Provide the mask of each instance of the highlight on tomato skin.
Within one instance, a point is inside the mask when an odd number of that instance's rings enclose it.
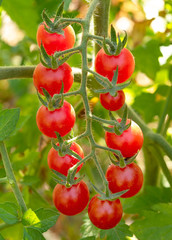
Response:
[[[68,134],[74,126],[75,122],[75,112],[73,107],[71,104],[64,100],[63,106],[61,108],[53,110],[54,111],[49,111],[48,108],[43,105],[38,109],[36,116],[36,122],[39,129],[43,134],[51,138],[57,138],[55,131],[56,132],[58,132],[62,137]]]
[[[56,69],[47,68],[40,63],[36,66],[36,67],[33,74],[33,81],[34,85],[39,92],[40,94],[44,95],[42,88],[43,88],[48,91],[49,94],[53,97],[54,94],[59,94],[62,87],[62,83],[63,81],[64,92],[63,90],[64,93],[68,92],[71,88],[74,80],[74,77],[72,72],[72,68],[66,63],[64,63],[61,65]]]
[[[120,150],[123,157],[128,158],[134,156],[142,147],[144,139],[143,134],[141,129],[135,122],[131,120],[131,126],[120,135],[118,135],[114,133],[108,132],[106,130],[105,135],[105,141],[108,147],[113,149]],[[127,125],[130,121],[128,118],[126,123]],[[121,119],[117,119],[119,123],[121,120]],[[110,126],[108,127],[112,127],[114,126]]]
[[[64,35],[56,33],[50,33],[45,30],[44,25],[46,23],[41,23],[38,28],[37,33],[37,37],[36,35],[38,45],[41,46],[41,41],[48,55],[52,55],[56,52],[66,50],[72,48],[74,48],[73,47],[75,43],[75,33],[71,25],[70,25],[63,29],[64,33]],[[52,18],[51,20],[53,20]]]
[[[107,200],[103,200],[99,199],[99,195],[95,195],[91,200],[89,203],[88,208],[88,214],[89,218],[93,224],[97,227],[101,229],[110,229],[116,226],[120,221],[122,217],[123,212],[122,205],[119,199],[118,199],[111,201]]]
[[[118,90],[116,96],[111,96],[110,93],[100,94],[100,102],[103,107],[108,110],[112,111],[116,111],[120,109],[124,105],[125,101],[125,95],[123,91],[121,89],[119,92]]]
[[[124,47],[121,51],[119,55],[107,55],[102,47],[102,49],[101,49],[100,49],[96,56],[95,61],[95,68],[96,72],[103,76],[108,78],[111,82],[114,75],[114,72],[118,65],[118,76],[117,83],[122,83],[126,81],[130,78],[134,71],[135,67],[135,62],[134,57],[130,51]]]
[[[56,185],[53,192],[53,201],[56,208],[59,212],[65,215],[72,216],[80,213],[85,209],[88,204],[89,200],[89,191],[88,187],[84,181],[82,179],[80,182],[68,188],[66,186],[59,184]]]
[[[140,167],[135,163],[132,163],[123,168],[118,167],[120,166],[116,166],[113,164],[111,164],[108,168],[106,172],[106,178],[109,184],[109,188],[112,193],[116,193],[124,190],[128,190],[128,191],[119,197],[124,198],[129,198],[135,196],[141,189],[142,188],[144,179],[142,171]]]
[[[57,151],[52,147],[49,152],[48,155],[48,164],[49,168],[55,170],[60,173],[66,176],[67,176],[69,168],[73,167],[79,160],[77,159],[73,156],[67,154],[64,156],[59,156],[58,151]],[[79,144],[75,143],[77,142],[72,142],[70,149],[75,152],[82,158],[84,158],[84,154],[82,149]],[[83,163],[77,168],[77,172],[82,168],[83,164]],[[57,142],[57,146],[59,145]]]

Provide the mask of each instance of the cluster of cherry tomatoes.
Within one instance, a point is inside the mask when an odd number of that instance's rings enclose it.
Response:
[[[99,195],[95,195],[89,203],[89,188],[82,179],[80,182],[69,187],[61,184],[56,185],[53,192],[53,198],[54,204],[59,211],[66,215],[74,215],[83,211],[88,204],[88,214],[91,221],[97,228],[106,229],[112,228],[118,224],[122,217],[123,212],[121,203],[119,199],[110,200],[106,199],[102,199]],[[51,138],[57,138],[55,131],[62,137],[68,134],[75,124],[75,112],[71,104],[64,100],[63,105],[56,109],[50,109],[43,105],[38,110],[36,118],[37,125],[40,131],[45,135]],[[40,62],[35,69],[33,77],[34,84],[39,93],[43,95],[43,88],[53,97],[54,94],[59,94],[61,90],[63,81],[63,93],[69,92],[73,82],[73,76],[71,67],[66,62],[55,69],[51,68],[47,68]],[[113,164],[109,166],[106,172],[106,178],[109,184],[109,188],[112,193],[116,193],[125,190],[129,190],[120,197],[125,198],[134,196],[141,189],[143,182],[143,175],[141,169],[135,163],[131,163],[122,168]],[[118,67],[118,75],[117,84],[122,83],[129,79],[134,70],[134,59],[130,51],[125,48],[117,55],[107,55],[103,48],[96,54],[95,65],[96,72],[112,81],[114,71]],[[141,148],[143,143],[143,135],[141,130],[137,124],[131,121],[131,126],[120,135],[106,131],[105,136],[105,140],[108,147],[114,149],[121,151],[122,156],[126,159],[133,157]],[[39,46],[42,44],[48,54],[52,55],[57,51],[61,51],[72,48],[75,42],[75,34],[71,26],[67,26],[64,30],[64,34],[50,33],[46,31],[42,23],[37,30],[37,41]],[[54,170],[67,177],[69,168],[75,165],[79,160],[73,156],[68,154],[62,156],[61,154],[52,147],[48,154],[48,162],[49,168]],[[111,111],[115,111],[121,108],[125,101],[125,97],[124,93],[121,89],[114,97],[110,93],[100,94],[100,101],[103,107]],[[82,148],[74,141],[69,148],[78,154],[83,160],[84,156]],[[77,168],[77,172],[81,169],[82,164]],[[122,120],[118,119],[119,123]]]

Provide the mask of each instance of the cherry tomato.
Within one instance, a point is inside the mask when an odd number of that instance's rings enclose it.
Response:
[[[52,138],[56,138],[56,136],[55,132],[57,132],[62,136],[64,136],[70,132],[74,125],[75,121],[75,112],[71,104],[66,101],[64,101],[64,103],[62,107],[58,109],[52,110],[54,111],[49,111],[48,108],[42,105],[38,110],[36,117],[36,119],[37,125],[40,131],[45,135]]]
[[[108,55],[104,52],[103,48],[101,49],[100,49],[96,56],[95,61],[95,68],[96,72],[103,76],[108,78],[111,82],[114,74],[114,69],[115,71],[118,65],[118,78],[117,83],[122,83],[129,79],[134,71],[135,65],[134,57],[133,56],[129,50],[125,48],[123,48],[119,55]]]
[[[142,171],[138,165],[134,163],[132,163],[123,168],[121,168],[118,166],[113,165],[113,164],[109,166],[106,172],[106,177],[109,183],[109,189],[110,189],[112,193],[116,193],[128,189],[128,191],[122,195],[121,194],[121,198],[127,198],[131,197],[135,195],[139,192],[142,187],[143,183],[143,175]]]
[[[63,29],[64,33],[64,35],[55,33],[50,33],[46,31],[44,27],[44,23],[43,23],[39,25],[37,32],[37,42],[39,46],[41,46],[41,41],[45,49],[47,53],[47,54],[52,55],[57,51],[61,51],[69,49],[73,47],[75,42],[75,34],[73,29],[70,25]]]
[[[68,188],[63,185],[59,184],[58,183],[54,189],[53,194],[53,198],[54,204],[58,211],[66,215],[70,216],[75,215],[83,211],[86,207],[89,201],[89,190],[86,184],[82,179],[80,182],[74,185],[73,185],[69,188]]]
[[[105,140],[108,147],[113,149],[120,150],[122,155],[126,158],[134,156],[141,148],[143,144],[143,135],[142,131],[138,125],[133,121],[131,121],[131,126],[120,135],[116,135],[115,133],[106,132],[105,135]],[[130,120],[128,118],[127,123],[128,124]],[[119,123],[121,120],[122,119],[118,119]],[[111,125],[110,127],[112,127]]]
[[[122,217],[123,211],[121,203],[119,199],[117,199],[112,201],[106,200],[102,200],[98,198],[100,196],[96,195],[91,199],[91,200],[88,206],[88,214],[91,221],[95,226],[101,229],[109,229],[115,227],[120,221]]]
[[[44,67],[40,62],[36,67],[33,74],[33,81],[36,88],[42,95],[44,95],[42,89],[43,88],[45,88],[49,93],[52,96],[59,93],[62,87],[62,83],[63,81],[64,89],[64,93],[69,91],[73,83],[74,76],[73,78],[73,76],[71,67],[66,63],[64,63],[56,69],[54,69]]]
[[[119,91],[117,91],[117,95],[115,96],[111,96],[110,93],[100,94],[100,101],[103,107],[108,110],[112,111],[116,111],[118,110],[124,105],[125,101],[125,96],[123,91],[121,90]]]
[[[79,160],[72,156],[67,154],[64,156],[59,156],[58,151],[57,151],[53,148],[51,148],[48,154],[48,164],[50,169],[53,169],[57,171],[66,176],[67,176],[69,168],[70,168],[76,164]],[[70,149],[75,152],[82,158],[84,158],[84,154],[82,149],[77,143],[73,142],[71,145]],[[77,168],[77,172],[80,170],[83,164],[82,164]],[[58,143],[57,145],[59,145]]]

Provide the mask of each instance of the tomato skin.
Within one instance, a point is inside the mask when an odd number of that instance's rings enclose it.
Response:
[[[43,95],[44,95],[42,89],[43,88],[45,88],[53,98],[54,93],[55,94],[59,94],[62,86],[62,82],[63,82],[64,90],[63,92],[65,93],[69,91],[72,86],[74,78],[73,75],[71,67],[66,63],[64,63],[56,69],[47,68],[40,63],[36,66],[36,67],[33,74],[33,81],[34,85],[39,92],[40,93]]]
[[[127,198],[131,197],[135,195],[141,190],[143,183],[143,175],[142,171],[138,165],[134,163],[132,163],[123,168],[121,168],[112,164],[109,166],[106,172],[106,178],[109,183],[109,188],[113,194],[114,193],[129,189],[128,190],[128,191],[119,197],[123,198]]]
[[[112,111],[116,111],[118,110],[124,105],[125,101],[125,95],[123,91],[121,90],[119,91],[117,91],[117,95],[115,96],[111,96],[110,93],[100,94],[100,101],[102,106],[106,109]]]
[[[48,164],[50,169],[53,169],[57,171],[66,176],[67,176],[69,168],[70,168],[76,164],[79,160],[72,156],[67,154],[64,156],[63,157],[59,156],[58,151],[57,151],[53,148],[51,148],[48,154]],[[77,143],[73,142],[71,145],[70,149],[75,152],[82,158],[84,158],[84,154],[82,149]],[[77,169],[77,173],[80,170],[83,164],[81,164]],[[59,145],[58,143],[57,145]]]
[[[106,132],[105,135],[105,141],[108,147],[113,149],[120,150],[123,156],[124,157],[126,158],[134,156],[142,147],[143,143],[143,135],[142,131],[138,125],[133,121],[131,121],[131,126],[120,135],[116,135],[115,133]],[[127,124],[128,124],[130,120],[128,118],[127,120]],[[122,120],[120,119],[116,119],[120,122]],[[111,125],[110,127],[112,127]]]
[[[44,25],[43,23],[39,25],[37,32],[37,42],[40,48],[42,41],[43,46],[45,49],[48,55],[52,55],[57,51],[61,51],[69,49],[73,47],[75,42],[75,33],[73,29],[70,25],[63,29],[64,31],[64,35],[55,33],[50,33],[45,30]]]
[[[82,179],[80,182],[74,185],[73,185],[69,188],[65,187],[64,185],[58,184],[55,187],[53,193],[53,198],[54,204],[58,211],[62,213],[63,214],[70,216],[78,214],[83,211],[86,207],[89,201],[89,190],[86,184]]]
[[[40,131],[45,135],[51,138],[57,138],[55,132],[55,131],[59,133],[62,137],[69,133],[73,127],[75,123],[75,112],[71,104],[66,101],[64,101],[64,103],[62,107],[53,111],[49,111],[48,108],[42,105],[38,110],[37,112],[36,119],[37,125]]]
[[[108,55],[104,52],[103,48],[101,49],[100,49],[96,56],[95,61],[95,68],[96,72],[103,76],[108,78],[111,82],[114,74],[114,69],[115,71],[118,65],[118,78],[117,83],[122,83],[129,79],[134,71],[135,65],[134,57],[133,56],[129,50],[125,48],[122,49],[119,55],[115,56],[116,55]]]
[[[98,198],[98,195],[95,195],[91,200],[88,206],[88,214],[91,221],[95,226],[101,229],[109,229],[115,227],[120,221],[122,217],[123,211],[121,203],[119,199],[117,199],[113,201],[106,200],[102,200]]]

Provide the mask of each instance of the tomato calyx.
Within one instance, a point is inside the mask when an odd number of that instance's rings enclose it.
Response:
[[[119,55],[121,51],[124,47],[127,41],[127,34],[125,30],[124,33],[125,31],[125,35],[122,41],[121,41],[119,33],[117,36],[114,26],[113,28],[113,25],[111,25],[111,33],[110,42],[108,41],[104,38],[103,44],[103,48],[106,54],[109,55]]]
[[[106,188],[106,192],[104,192],[97,188],[94,184],[90,182],[91,185],[98,195],[98,198],[101,200],[106,200],[113,201],[117,199],[122,195],[128,191],[128,189],[123,191],[122,191],[112,194],[109,189],[108,184],[107,184]]]
[[[62,2],[57,9],[57,10],[56,14],[54,18],[51,18],[47,15],[46,10],[43,10],[42,14],[42,18],[44,21],[45,22],[44,25],[45,30],[50,33],[56,33],[62,35],[64,35],[64,33],[63,29],[69,25],[71,24],[69,23],[60,23],[59,21],[62,17],[63,16],[64,2]]]
[[[62,107],[64,102],[64,95],[63,97],[64,85],[62,81],[62,87],[59,94],[54,94],[53,98],[48,92],[46,89],[42,88],[43,94],[44,92],[45,100],[41,95],[41,94],[37,91],[38,98],[43,105],[48,108],[49,111],[55,111],[53,110],[58,109]]]
[[[114,124],[108,127],[103,126],[104,130],[109,132],[111,133],[115,133],[116,135],[120,135],[131,126],[131,121],[127,124],[126,125],[127,121],[127,119],[128,111],[126,106],[121,120],[122,121],[118,121],[113,115],[111,111],[109,111],[109,113],[110,119],[114,121]]]
[[[92,90],[96,93],[110,93],[110,95],[115,97],[116,96],[118,91],[123,89],[128,86],[131,82],[132,81],[129,81],[125,83],[117,84],[118,74],[118,65],[116,69],[114,72],[114,74],[111,82],[107,79],[109,81],[105,81],[104,77],[100,75],[101,76],[97,76],[97,74],[95,77],[98,83],[102,85],[105,88],[101,89],[98,89]]]

